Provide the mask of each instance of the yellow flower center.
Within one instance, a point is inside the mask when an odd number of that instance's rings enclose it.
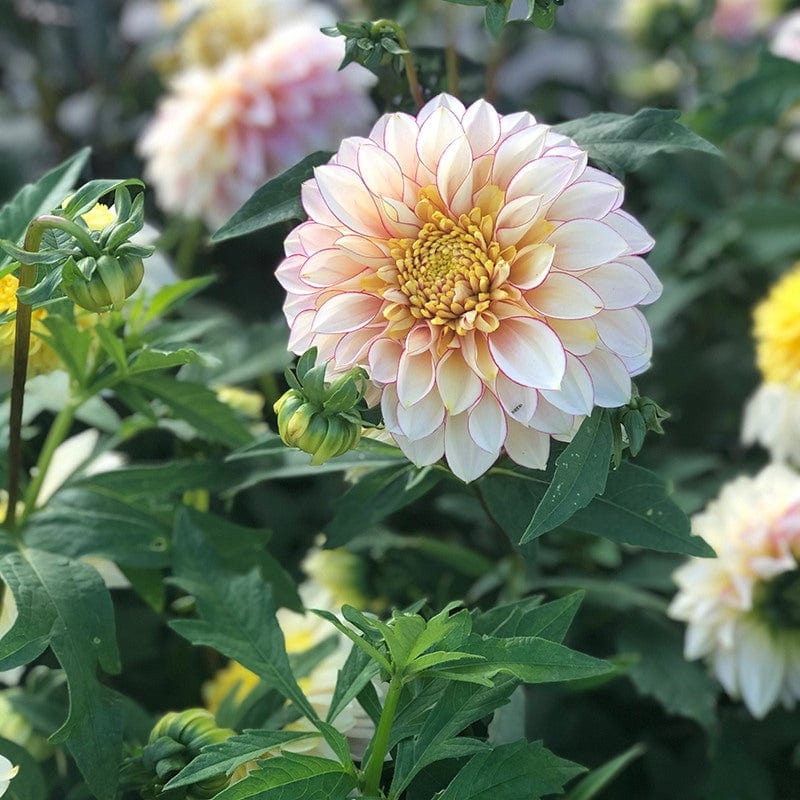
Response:
[[[497,329],[500,322],[491,309],[492,302],[519,299],[520,291],[507,283],[511,262],[517,253],[514,247],[502,248],[493,238],[495,221],[493,215],[484,213],[478,206],[455,220],[438,208],[438,195],[432,186],[422,190],[416,212],[423,224],[416,238],[397,238],[389,240],[390,252],[394,263],[388,273],[384,270],[384,278],[394,277],[392,281],[408,299],[407,303],[394,303],[385,309],[384,316],[392,322],[409,314],[414,319],[427,319],[432,325],[442,326],[461,336],[472,330],[489,333]]]
[[[781,383],[795,389],[800,389],[800,268],[796,268],[781,279],[771,290],[768,296],[756,308],[754,314],[754,332],[756,340],[757,363],[766,383]]]

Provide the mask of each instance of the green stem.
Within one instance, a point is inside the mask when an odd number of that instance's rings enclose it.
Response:
[[[365,770],[364,796],[378,796],[380,789],[380,783],[385,758],[388,752],[391,732],[396,714],[403,685],[402,677],[395,674],[390,682],[388,691],[379,722],[372,744],[372,749]]]
[[[396,22],[390,19],[378,19],[372,25],[372,31],[379,31],[383,28],[389,28],[395,35],[401,48],[406,51],[402,56],[407,80],[410,92],[413,99],[419,109],[424,105],[424,99],[422,90],[414,63],[412,54],[403,28]]]
[[[66,437],[74,419],[76,411],[81,402],[71,399],[59,412],[49,430],[36,465],[36,471],[25,493],[21,522],[24,523],[30,514],[35,510],[40,490],[50,465],[54,452]]]
[[[454,45],[449,45],[445,50],[445,63],[448,92],[457,98],[459,95],[459,84],[458,55]]]

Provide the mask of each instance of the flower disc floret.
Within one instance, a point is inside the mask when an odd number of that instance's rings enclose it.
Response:
[[[778,702],[791,709],[800,697],[800,534],[800,476],[784,465],[771,464],[754,477],[740,477],[727,484],[703,512],[692,517],[693,532],[701,536],[717,551],[716,559],[692,559],[673,574],[679,590],[668,610],[671,617],[687,622],[684,653],[688,659],[705,659],[731,698],[741,698],[754,717],[762,718]]]
[[[526,112],[502,116],[483,100],[467,108],[450,95],[439,95],[414,117],[401,113],[382,116],[367,138],[344,139],[336,155],[303,185],[302,200],[309,218],[289,235],[277,277],[288,292],[284,309],[291,327],[290,348],[299,353],[314,345],[334,374],[361,365],[373,382],[366,399],[381,403],[385,427],[410,459],[422,466],[445,456],[452,471],[466,481],[483,474],[503,451],[524,467],[544,468],[551,437],[568,440],[594,405],[617,407],[631,398],[631,377],[647,368],[651,354],[650,330],[636,306],[656,300],[661,285],[642,257],[654,243],[637,221],[621,209],[624,188],[615,178],[587,165],[587,153]]]

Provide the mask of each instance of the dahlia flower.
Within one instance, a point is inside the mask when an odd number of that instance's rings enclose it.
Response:
[[[756,35],[772,22],[785,4],[785,0],[717,0],[710,22],[710,26],[712,33],[723,38],[734,41],[741,41],[749,39]]]
[[[4,756],[0,755],[0,796],[4,795],[8,788],[9,788],[10,782],[17,774],[19,770],[19,766],[15,766]]]
[[[800,11],[793,11],[780,19],[774,31],[770,44],[770,49],[775,55],[795,61],[800,61]]]
[[[779,702],[791,709],[800,695],[800,573],[797,566],[800,553],[800,476],[784,465],[771,464],[754,477],[740,477],[724,486],[718,498],[693,518],[693,531],[704,538],[718,553],[715,559],[692,559],[673,574],[679,590],[668,610],[671,617],[687,622],[685,653],[686,659],[705,659],[729,696],[742,699],[753,716],[760,718]]]
[[[768,295],[756,308],[754,314],[754,330],[757,364],[762,376],[763,382],[745,407],[742,437],[745,444],[761,443],[768,450],[774,460],[800,463],[800,265],[784,276],[773,286]]]
[[[624,188],[614,177],[588,166],[586,152],[526,112],[502,116],[481,99],[467,109],[454,97],[440,94],[414,117],[400,113],[382,116],[367,138],[344,139],[337,154],[302,186],[302,200],[309,218],[289,235],[277,277],[288,293],[284,309],[291,328],[289,347],[299,354],[314,345],[335,374],[358,365],[367,369],[372,385],[367,400],[380,401],[385,425],[403,452],[418,465],[432,464],[444,455],[453,473],[467,482],[483,474],[503,451],[523,467],[545,468],[551,436],[568,441],[593,406],[617,407],[631,398],[630,377],[648,368],[651,354],[651,332],[636,305],[654,301],[661,291],[658,280],[641,257],[654,243],[638,221],[621,209]]]
[[[156,199],[166,211],[204,219],[210,228],[219,227],[266,181],[314,150],[332,148],[343,136],[365,129],[375,114],[367,93],[375,78],[355,63],[337,72],[343,56],[344,41],[324,36],[315,24],[302,20],[288,23],[241,54],[231,55],[215,69],[193,68],[178,75],[139,142],[139,151],[145,160],[145,175],[156,191]]]
[[[278,609],[277,619],[285,638],[286,651],[290,654],[303,653],[333,635],[336,639],[336,649],[314,666],[308,674],[298,679],[298,683],[319,717],[325,720],[331,705],[339,671],[343,666],[351,648],[350,640],[317,615],[307,612],[302,614],[286,609]],[[236,662],[231,662],[210,680],[204,688],[204,700],[210,711],[215,712],[230,693],[235,691],[234,700],[240,704],[259,683],[258,676]],[[361,757],[374,732],[373,722],[354,699],[335,719],[335,726],[349,741],[353,757]],[[299,586],[299,593],[305,607],[324,609],[338,614],[339,608],[329,591],[311,579]],[[283,745],[284,750],[334,758],[334,753],[320,735]],[[316,727],[307,719],[301,718],[285,726],[284,730],[316,732]]]

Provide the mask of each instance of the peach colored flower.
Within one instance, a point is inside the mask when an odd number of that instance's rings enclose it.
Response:
[[[718,498],[693,518],[693,531],[704,538],[718,553],[715,559],[692,559],[673,574],[679,590],[668,610],[671,617],[687,622],[685,653],[687,659],[704,658],[729,695],[743,700],[752,715],[761,719],[777,702],[792,708],[800,696],[800,618],[798,557],[800,553],[800,476],[784,465],[771,464],[754,477],[740,477],[724,486]]]
[[[735,41],[741,41],[749,39],[755,36],[773,21],[784,5],[784,0],[717,0],[710,22],[710,29],[714,34],[723,38]]]
[[[215,68],[195,68],[179,74],[139,143],[139,151],[145,159],[145,175],[155,189],[158,203],[168,212],[204,219],[211,229],[220,226],[265,182],[313,151],[335,147],[342,136],[365,130],[375,113],[367,93],[375,78],[363,68],[354,64],[338,72],[343,53],[343,40],[324,36],[316,25],[305,19],[284,25],[245,52],[232,55]]]
[[[623,186],[613,177],[587,165],[587,154],[568,138],[539,123],[527,111],[503,116],[484,100],[466,108],[452,96],[440,94],[414,117],[400,113],[382,116],[367,138],[344,139],[337,154],[302,186],[302,200],[309,218],[289,235],[277,277],[288,293],[284,309],[291,327],[290,348],[299,354],[314,344],[335,373],[359,364],[368,370],[373,386],[367,398],[381,403],[385,425],[406,455],[418,465],[432,464],[444,455],[452,471],[466,482],[479,477],[504,450],[515,462],[534,469],[546,466],[551,436],[568,441],[592,406],[617,407],[631,397],[630,377],[648,368],[651,352],[650,331],[636,305],[656,300],[661,285],[640,255],[650,250],[654,242],[636,220],[621,209]]]

